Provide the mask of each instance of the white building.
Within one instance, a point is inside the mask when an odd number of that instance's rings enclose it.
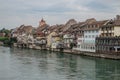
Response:
[[[64,46],[67,48],[70,48],[70,44],[74,42],[75,36],[72,34],[65,34],[63,37]]]
[[[100,27],[106,23],[107,21],[108,20],[104,21],[97,21],[94,19],[89,19],[85,22],[87,23],[84,25],[83,31],[83,35],[82,36],[78,38],[77,42],[78,42],[77,50],[83,51],[86,52],[95,52],[95,42],[96,36],[97,38],[100,34],[100,32],[99,27]]]

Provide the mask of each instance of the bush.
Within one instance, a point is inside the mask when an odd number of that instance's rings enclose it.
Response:
[[[3,42],[7,40],[9,40],[9,38],[7,37],[0,37],[0,41]]]

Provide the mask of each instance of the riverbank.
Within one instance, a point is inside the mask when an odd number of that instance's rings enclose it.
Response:
[[[33,46],[35,47],[27,47],[28,48],[30,49],[34,49],[45,50],[56,52],[61,52],[70,54],[81,55],[95,57],[104,58],[111,59],[120,60],[120,54],[118,53],[97,53],[89,52],[85,52],[77,50],[67,49],[57,49],[45,48],[41,48],[37,46]],[[14,44],[14,47],[22,48],[23,47],[22,46],[20,47],[16,45],[18,44]],[[25,48],[27,48],[24,46],[23,48]]]
[[[120,60],[120,54],[118,53],[98,53],[88,52],[84,52],[76,50],[65,49],[61,51],[60,49],[51,49],[51,51],[55,51],[60,52],[71,54],[80,55],[88,56],[95,57],[103,58],[110,59]]]

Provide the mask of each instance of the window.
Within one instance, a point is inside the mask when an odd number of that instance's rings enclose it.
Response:
[[[102,27],[101,30],[104,31],[105,29],[106,28]]]
[[[89,48],[92,49],[92,47]]]
[[[89,35],[89,38],[91,38],[91,35]]]
[[[95,49],[95,47],[92,48]]]
[[[94,25],[92,25],[92,28],[94,28]]]
[[[80,45],[78,45],[78,48],[80,48]]]

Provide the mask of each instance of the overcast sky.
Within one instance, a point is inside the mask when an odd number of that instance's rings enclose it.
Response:
[[[114,15],[120,14],[120,0],[0,0],[0,28],[9,28],[9,29],[13,28],[18,27],[22,24],[29,25],[33,25],[31,26],[37,27],[38,26],[38,22],[42,19],[40,18],[44,18],[49,25],[60,24],[62,23],[63,24],[70,19],[73,18],[79,22],[81,21],[85,21],[87,18],[91,18],[93,17],[97,19],[97,20],[101,20],[113,18],[116,16]]]

